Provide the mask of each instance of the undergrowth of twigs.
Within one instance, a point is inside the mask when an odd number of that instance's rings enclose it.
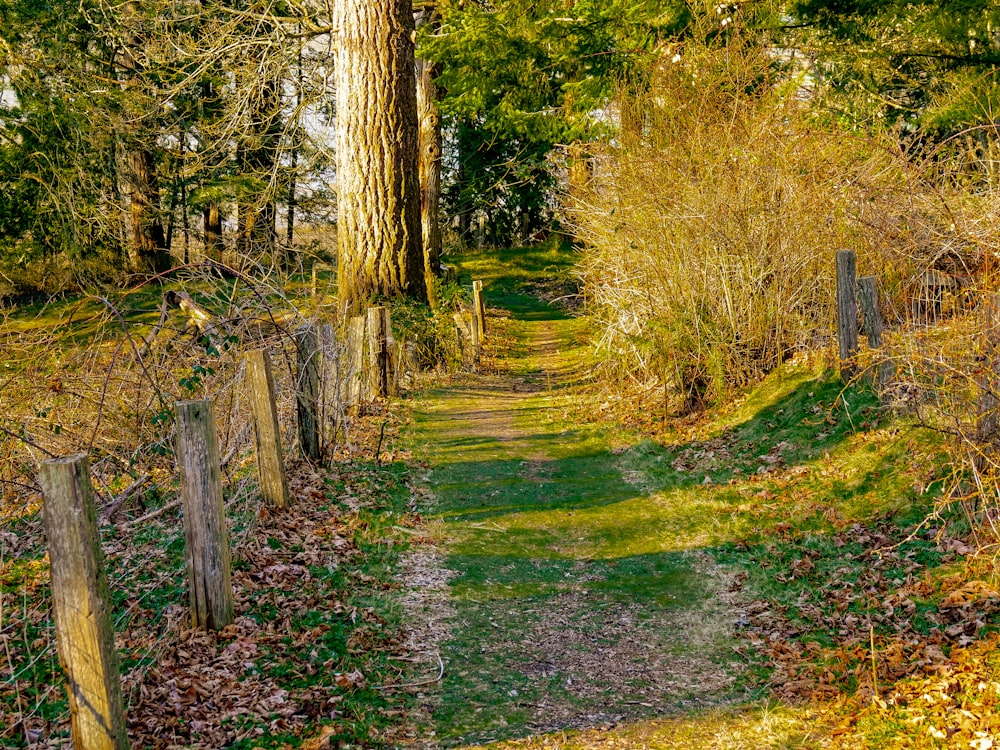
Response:
[[[0,330],[6,357],[0,369],[0,501],[0,746],[16,748],[63,747],[69,738],[69,710],[54,640],[40,494],[35,477],[38,463],[52,456],[88,453],[107,570],[131,743],[144,748],[391,747],[406,730],[407,684],[438,669],[409,654],[394,574],[400,551],[412,541],[419,518],[408,510],[409,486],[405,457],[397,447],[398,418],[382,400],[349,410],[343,399],[344,350],[337,338],[319,337],[327,375],[321,386],[323,467],[289,460],[290,511],[275,514],[260,505],[242,355],[252,349],[267,348],[273,364],[279,421],[286,457],[297,455],[294,411],[297,371],[294,333],[301,324],[337,322],[336,303],[326,294],[310,296],[308,279],[219,275],[213,265],[184,268],[171,280],[108,296],[58,301],[5,314]],[[217,634],[191,630],[184,567],[184,536],[173,447],[173,405],[177,400],[212,398],[219,433],[236,602],[236,622]],[[396,335],[420,335],[404,316]],[[409,317],[430,320],[428,314],[414,309]]]
[[[414,672],[397,601],[395,567],[420,518],[408,511],[408,473],[394,447],[398,424],[390,415],[372,415],[359,442],[330,469],[315,469],[298,460],[289,467],[289,482],[294,504],[286,513],[269,512],[254,501],[230,510],[236,621],[217,634],[190,628],[183,568],[183,533],[180,514],[171,511],[138,527],[122,523],[102,527],[131,743],[140,747],[242,748],[391,746],[406,724],[406,685]],[[38,529],[25,525],[18,532],[4,532],[6,554],[0,564],[0,591],[3,601],[0,707],[4,717],[4,747],[62,747],[70,731],[68,708],[54,648],[45,557]]]

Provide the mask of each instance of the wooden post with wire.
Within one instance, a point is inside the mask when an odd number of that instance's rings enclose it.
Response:
[[[345,388],[345,405],[350,408],[358,408],[363,401],[369,400],[366,386],[365,337],[366,317],[359,315],[350,317],[348,324],[346,347]]]
[[[318,333],[315,325],[304,325],[296,331],[294,337],[297,355],[296,399],[299,445],[302,456],[313,461],[321,461],[320,425],[319,418],[319,348]]]
[[[389,396],[389,363],[387,321],[387,310],[382,307],[370,307],[367,311],[368,362],[368,379],[372,398],[383,398]]]
[[[66,675],[74,747],[98,750],[125,750],[129,747],[122,697],[118,659],[115,649],[110,600],[86,455],[76,455],[42,462],[39,479],[44,495],[43,514],[48,547],[55,632],[60,663]]]
[[[233,594],[231,580],[231,560],[224,508],[221,478],[221,467],[213,405],[210,400],[179,401],[175,406],[177,421],[176,453],[178,462],[186,544],[186,559],[193,626],[219,631],[233,621]]]
[[[319,274],[324,272],[328,274],[337,270],[332,266],[325,263],[314,263],[312,267],[311,276],[311,292],[313,297],[318,297],[320,290],[320,281]],[[328,281],[323,284],[323,295],[325,298],[327,287],[331,286]]]
[[[480,345],[484,339],[486,331],[485,312],[485,306],[482,292],[483,288],[483,283],[480,279],[473,281],[473,312],[478,334]]]
[[[288,507],[290,498],[287,485],[274,390],[274,383],[270,358],[266,350],[261,349],[248,352],[246,359],[254,434],[257,453],[257,462],[260,491],[265,503],[272,508],[282,509]]]
[[[318,339],[321,352],[322,364],[320,375],[320,390],[319,409],[320,435],[324,445],[331,445],[335,440],[340,424],[340,417],[343,400],[343,388],[342,373],[343,351],[337,340],[335,329],[332,323],[324,323],[318,327]]]
[[[836,256],[836,294],[839,354],[841,378],[846,382],[854,376],[858,346],[858,318],[856,282],[856,257],[853,250],[839,250]]]
[[[870,348],[876,352],[876,364],[872,379],[877,387],[885,387],[892,378],[892,367],[890,362],[886,360],[882,351],[884,324],[879,305],[878,294],[875,276],[866,276],[858,279],[857,286],[858,301],[862,314],[865,334]]]
[[[399,380],[399,361],[400,355],[392,328],[391,311],[383,306],[382,311],[383,325],[385,333],[386,365],[386,395],[391,398],[398,396]]]

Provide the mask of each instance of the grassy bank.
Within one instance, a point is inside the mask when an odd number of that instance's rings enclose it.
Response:
[[[989,583],[973,583],[982,571],[964,539],[968,531],[962,512],[939,502],[951,475],[943,438],[884,408],[863,385],[846,387],[824,368],[822,357],[787,363],[739,400],[684,422],[633,411],[590,381],[586,323],[557,301],[571,285],[570,256],[538,251],[527,254],[513,275],[507,253],[485,253],[462,258],[465,272],[483,279],[501,352],[487,359],[504,365],[418,399],[409,439],[427,460],[433,501],[426,509],[446,540],[444,564],[451,570],[452,632],[443,649],[448,666],[434,717],[438,740],[445,746],[541,735],[523,746],[684,746],[703,747],[744,746],[863,746],[890,738],[933,745],[941,741],[919,721],[906,723],[892,696],[907,696],[907,686],[968,662],[966,649],[993,637],[998,595]],[[978,710],[944,733],[969,743],[989,727],[989,711]]]

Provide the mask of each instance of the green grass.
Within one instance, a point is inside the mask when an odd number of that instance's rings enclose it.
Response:
[[[955,562],[933,539],[911,533],[933,509],[948,470],[942,439],[887,416],[874,394],[810,364],[785,365],[737,403],[714,411],[693,430],[682,427],[659,442],[588,417],[578,402],[589,398],[574,385],[588,367],[587,322],[540,298],[571,282],[572,253],[548,246],[534,251],[478,252],[459,259],[462,277],[485,279],[487,304],[512,312],[508,375],[427,393],[418,400],[409,434],[412,449],[429,464],[434,501],[424,512],[443,523],[454,613],[451,639],[444,647],[454,667],[446,674],[435,719],[436,734],[444,746],[527,736],[539,732],[539,704],[575,705],[580,715],[628,702],[575,696],[562,675],[538,676],[529,666],[531,648],[517,643],[543,631],[567,601],[585,601],[589,617],[631,606],[652,624],[686,614],[696,617],[720,589],[701,575],[706,555],[728,579],[742,581],[739,601],[766,600],[775,612],[773,626],[804,649],[819,648],[816,659],[847,693],[857,689],[857,656],[840,661],[845,637],[836,623],[875,621],[874,637],[889,640],[900,630],[901,619],[882,617],[884,599],[917,574],[934,584]],[[753,620],[708,643],[658,644],[676,658],[706,658],[732,673],[731,685],[701,698],[700,705],[759,700],[775,669],[763,649],[746,646],[767,623]],[[918,639],[942,629],[938,593],[916,596],[906,625]],[[681,688],[656,709],[659,714],[685,713],[692,697]],[[653,715],[623,709],[629,716]]]

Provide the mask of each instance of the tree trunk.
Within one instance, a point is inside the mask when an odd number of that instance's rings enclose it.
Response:
[[[336,0],[334,26],[339,29],[336,72],[337,112],[338,281],[342,304],[355,313],[364,302],[376,296],[405,296],[426,300],[420,217],[420,190],[418,170],[418,138],[412,5],[410,0]]]
[[[254,104],[255,108],[246,138],[240,149],[240,163],[245,174],[263,186],[270,186],[272,174],[276,161],[281,129],[279,83],[275,79],[263,82]],[[256,258],[263,254],[272,253],[276,246],[276,208],[272,190],[268,187],[262,187],[257,194],[246,196],[240,203],[238,209],[238,224],[237,249],[239,254]]]
[[[222,227],[222,218],[217,201],[211,201],[203,208],[203,224],[205,252],[208,257],[217,261],[221,261],[223,248]]]
[[[131,270],[138,273],[157,273],[171,269],[171,262],[160,212],[159,184],[154,155],[148,149],[135,149],[129,153],[128,162],[130,193],[130,215],[132,227],[132,243],[130,259]]]
[[[416,63],[416,88],[419,144],[419,167],[421,206],[421,217],[424,272],[428,298],[433,307],[436,303],[434,292],[434,280],[441,272],[442,234],[440,224],[440,198],[442,143],[441,119],[438,105],[439,91],[434,79],[438,72],[436,66],[429,61],[418,59]],[[440,21],[434,9],[425,9],[417,14],[416,25],[429,24],[436,29]]]
[[[124,126],[126,162],[125,166],[129,195],[132,240],[129,255],[131,270],[137,273],[157,273],[169,270],[172,265],[162,219],[159,180],[154,152],[155,133],[144,116],[130,121]],[[141,92],[141,65],[135,55],[135,51],[143,48],[145,44],[143,20],[137,2],[125,2],[121,9],[125,43],[120,51],[125,90],[131,88]]]

